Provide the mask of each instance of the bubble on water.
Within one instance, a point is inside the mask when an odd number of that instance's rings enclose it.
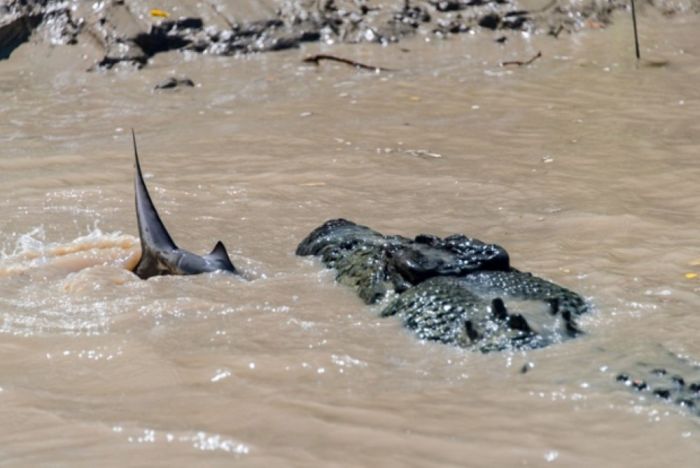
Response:
[[[331,354],[331,361],[335,364],[340,367],[367,367],[368,365],[366,362],[352,357],[348,355],[341,355]]]
[[[217,369],[215,375],[211,378],[211,382],[217,382],[221,380],[225,379],[231,376],[232,374],[229,370],[223,369]]]
[[[250,447],[246,444],[230,438],[227,438],[219,434],[214,434],[203,431],[185,432],[178,435],[170,431],[166,432],[148,428],[137,430],[127,431],[121,426],[113,426],[111,431],[121,434],[125,433],[128,434],[126,438],[129,443],[140,444],[151,444],[163,441],[170,443],[177,443],[189,444],[195,449],[202,451],[221,451],[236,455],[244,455],[250,453]]]
[[[226,439],[217,434],[209,434],[205,432],[198,432],[194,438],[193,436],[193,446],[198,449],[204,451],[212,451],[219,450],[230,453],[239,454],[247,454],[250,452],[250,448],[244,444],[230,439]]]

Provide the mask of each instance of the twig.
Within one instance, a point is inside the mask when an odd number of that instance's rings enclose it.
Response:
[[[232,21],[229,20],[224,13],[220,11],[218,6],[214,4],[212,0],[209,0],[207,3],[217,16],[219,16],[227,25],[231,30],[235,30],[236,28]]]
[[[553,30],[550,30],[548,34],[552,36],[556,39],[564,29],[565,28],[561,25],[559,25],[557,29]]]
[[[631,0],[631,7],[633,26],[634,32],[635,48],[636,56],[637,60],[640,60],[640,54],[638,38],[637,27],[635,7],[635,3],[634,0]]]
[[[551,1],[542,7],[538,9],[531,11],[534,13],[540,13],[544,12],[554,6],[558,3],[557,0],[551,0]]]
[[[351,60],[326,54],[317,54],[319,55],[310,56],[302,60],[305,63],[312,63],[318,65],[321,60],[325,60],[334,61],[365,70],[374,71],[396,71],[388,68],[372,66],[361,63]]]
[[[506,66],[525,66],[529,65],[542,56],[542,55],[541,51],[538,51],[538,53],[530,59],[526,61],[518,61],[520,60],[503,62],[502,61],[501,66],[505,67]]]

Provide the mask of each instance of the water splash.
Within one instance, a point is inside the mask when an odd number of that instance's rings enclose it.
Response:
[[[88,234],[67,242],[47,242],[43,226],[39,226],[27,233],[20,235],[9,254],[7,246],[3,246],[0,252],[0,277],[29,273],[33,270],[43,269],[41,276],[46,276],[53,271],[61,275],[75,272],[92,266],[105,265],[111,265],[130,270],[134,267],[140,257],[139,242],[136,237],[118,232],[105,233],[95,226]]]

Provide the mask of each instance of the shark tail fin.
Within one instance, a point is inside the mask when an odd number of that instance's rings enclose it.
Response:
[[[172,249],[176,249],[177,247],[164,225],[154,205],[146,186],[142,173],[140,165],[136,143],[135,134],[132,128],[132,133],[136,172],[135,178],[136,208],[139,231],[143,253],[151,250]]]
[[[222,269],[227,270],[232,272],[236,272],[236,268],[231,261],[226,248],[222,242],[219,240],[211,252],[211,253],[206,256],[207,259],[214,261],[221,265]]]
[[[140,260],[133,270],[140,278],[144,279],[159,274],[163,274],[159,265],[159,252],[178,249],[159,216],[147,189],[140,166],[134,130],[132,128],[132,134],[136,172],[135,177],[135,201],[138,227],[142,252]]]

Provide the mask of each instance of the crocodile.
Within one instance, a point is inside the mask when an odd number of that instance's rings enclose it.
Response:
[[[502,247],[462,235],[454,235],[443,238],[422,234],[412,238],[395,235],[384,235],[369,228],[344,219],[332,219],[312,231],[297,247],[296,254],[300,256],[317,256],[327,268],[336,270],[336,281],[355,289],[365,304],[381,304],[380,317],[398,317],[406,328],[421,340],[438,342],[484,353],[512,350],[525,350],[541,348],[583,335],[576,319],[591,310],[589,303],[578,293],[532,274],[520,271],[511,266],[509,253]],[[691,382],[687,375],[700,377],[700,365],[675,356],[668,366],[655,366],[642,362],[636,376],[623,372],[615,376],[617,381],[633,390],[672,402],[700,416],[700,379]]]
[[[381,317],[398,316],[419,338],[480,350],[484,352],[516,348],[540,348],[581,334],[575,319],[590,308],[580,295],[563,287],[512,267],[507,251],[502,247],[462,235],[455,235],[444,238],[423,234],[411,239],[396,235],[386,236],[369,228],[344,219],[333,219],[317,228],[299,244],[296,253],[301,256],[318,255],[326,267],[335,269],[340,283],[356,288],[359,296],[369,305],[393,296],[381,313]],[[521,302],[541,302],[549,312],[536,315],[525,311],[510,312],[505,304]]]

